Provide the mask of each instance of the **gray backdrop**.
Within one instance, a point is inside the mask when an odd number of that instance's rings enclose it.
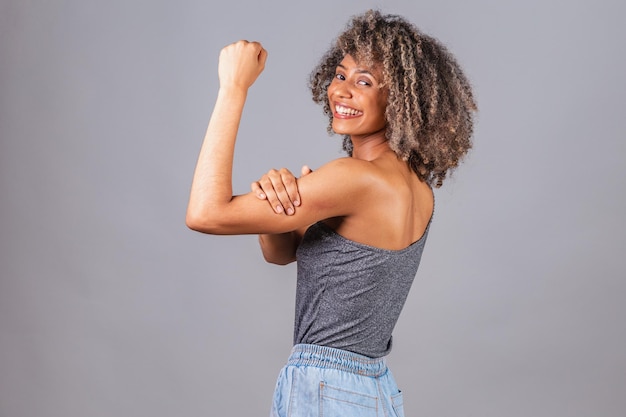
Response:
[[[267,416],[276,375],[290,351],[295,267],[264,264],[254,236],[214,237],[188,231],[183,221],[194,164],[215,97],[219,48],[240,38],[261,40],[269,51],[268,68],[251,90],[238,143],[235,171],[235,191],[246,192],[250,182],[272,167],[316,166],[341,155],[338,139],[327,136],[321,111],[310,101],[305,83],[311,68],[350,16],[372,6],[403,15],[446,43],[462,63],[475,87],[479,104],[474,151],[448,184],[436,192],[436,215],[420,271],[395,332],[395,348],[389,360],[404,393],[408,416],[545,417],[623,416],[626,411],[625,238],[626,189],[624,4],[616,0],[439,1],[224,1],[68,1],[0,0],[0,417],[219,416]]]

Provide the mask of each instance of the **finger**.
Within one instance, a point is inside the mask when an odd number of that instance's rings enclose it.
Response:
[[[285,209],[278,198],[276,190],[272,181],[266,173],[258,182],[263,192],[266,196],[267,201],[275,212],[279,214],[284,212]]]
[[[252,42],[245,41],[248,46],[252,48],[256,53],[259,64],[264,65],[265,61],[267,58],[267,50],[263,47],[261,43],[257,41],[250,41]]]
[[[313,172],[311,168],[310,170],[310,167],[306,165],[303,165],[301,169],[301,175],[304,176],[309,174],[309,173]]]
[[[301,169],[301,175],[302,177],[307,175],[313,171],[306,165],[303,165]],[[301,202],[301,199],[299,194],[299,190],[300,189],[296,188],[296,189],[297,195],[293,198],[295,198],[293,201],[295,206],[300,206]],[[297,183],[296,181],[295,183],[296,187],[297,187]]]
[[[293,181],[293,174],[284,168],[279,171],[274,170],[270,173],[268,173],[277,197],[286,214],[291,215],[295,212],[291,197],[287,187],[293,188],[293,184],[292,186],[289,181]]]
[[[251,191],[260,199],[266,199],[266,195],[265,194],[260,186],[259,182],[256,181],[251,183]]]
[[[265,67],[266,62],[267,60],[268,54],[266,49],[261,47],[261,48],[260,52],[258,56],[259,64],[262,71]]]
[[[296,206],[300,206],[300,197],[299,193],[296,178],[287,168],[283,168],[279,171],[281,175],[281,180],[284,186],[289,202]],[[284,204],[286,201],[281,200]]]

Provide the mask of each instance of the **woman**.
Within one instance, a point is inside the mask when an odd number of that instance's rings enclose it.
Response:
[[[273,416],[385,416],[402,415],[402,397],[383,359],[391,351],[391,335],[417,270],[434,209],[432,186],[438,187],[471,147],[472,113],[476,108],[470,86],[454,58],[438,41],[422,33],[403,18],[372,11],[354,17],[311,75],[312,98],[322,105],[330,121],[329,130],[343,136],[348,157],[333,160],[311,173],[306,167],[298,180],[287,170],[271,171],[252,186],[252,193],[236,196],[232,194],[232,167],[235,139],[248,90],[262,71],[268,54],[258,42],[239,41],[222,49],[219,61],[219,92],[195,169],[187,215],[187,225],[194,230],[214,234],[259,234],[265,260],[283,265],[298,260],[294,349],[278,380],[272,411]]]

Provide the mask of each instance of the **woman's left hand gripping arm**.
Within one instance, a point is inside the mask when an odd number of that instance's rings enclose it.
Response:
[[[267,201],[276,214],[283,215],[294,215],[296,208],[300,206],[301,200],[296,177],[286,168],[278,170],[273,169],[251,184],[251,190],[259,199]],[[259,241],[264,258],[268,262],[283,265],[296,261],[296,251],[307,226],[286,233],[272,234],[259,234]],[[302,178],[313,171],[306,165],[301,168]]]
[[[232,185],[232,170],[235,142],[248,90],[263,70],[267,57],[267,51],[257,42],[248,42],[243,40],[224,47],[220,53],[218,70],[220,86],[215,105],[198,159],[193,179],[187,213],[186,222],[189,227],[198,230],[211,228],[206,219],[212,218],[209,214],[221,209],[233,198]]]
[[[265,174],[257,181],[251,183],[251,190],[260,200],[267,200],[273,210],[278,214],[294,215],[296,209],[300,204],[301,200],[298,188],[297,179],[287,168],[281,168],[280,170],[272,169]],[[301,169],[301,176],[304,177],[313,171],[305,164]]]

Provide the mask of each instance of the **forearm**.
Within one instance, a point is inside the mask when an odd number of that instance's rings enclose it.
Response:
[[[244,88],[220,88],[212,115],[210,119],[198,159],[192,183],[187,213],[187,222],[192,224],[201,221],[206,221],[232,199],[232,170],[235,142],[248,90]]]
[[[259,235],[259,242],[264,258],[267,262],[282,265],[288,264],[296,260],[296,250],[299,244],[301,237],[299,231],[294,231],[290,232],[277,234],[263,234]]]

